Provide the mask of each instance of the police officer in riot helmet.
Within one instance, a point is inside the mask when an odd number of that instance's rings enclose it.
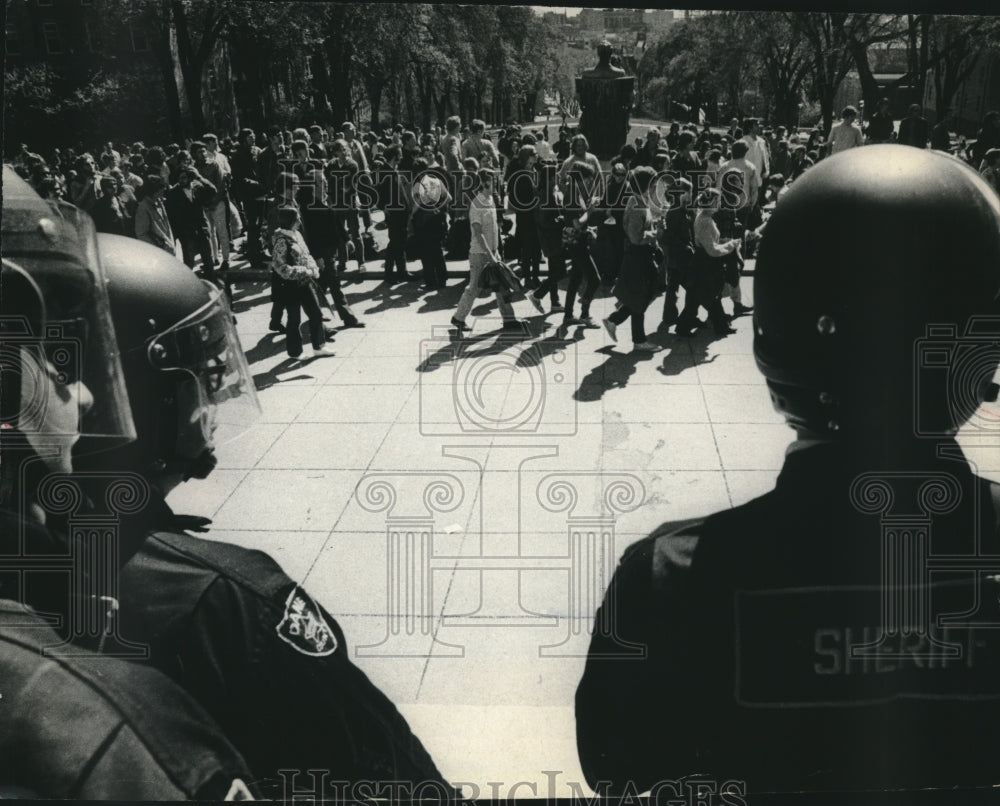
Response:
[[[89,471],[140,473],[151,485],[150,501],[140,513],[123,519],[122,530],[142,547],[122,571],[119,591],[121,635],[150,646],[150,663],[176,680],[216,718],[246,758],[266,796],[282,796],[282,770],[326,769],[329,783],[362,780],[431,783],[443,797],[454,794],[421,744],[389,699],[350,661],[345,637],[336,621],[264,553],[186,534],[185,528],[207,529],[208,520],[176,517],[164,499],[182,481],[206,477],[215,464],[214,447],[248,427],[260,414],[255,391],[224,295],[163,251],[119,236],[101,234],[98,247],[109,278],[111,308],[137,431],[135,442],[81,458],[81,467]]]
[[[84,620],[93,601],[103,610],[115,604],[108,591],[85,570],[95,555],[93,534],[69,534],[52,528],[46,510],[92,507],[73,480],[73,449],[82,437],[94,444],[122,442],[134,436],[90,220],[70,205],[44,201],[7,167],[3,174],[3,263],[0,283],[0,467],[3,471],[0,534],[0,796],[135,800],[250,799],[250,773],[237,751],[195,701],[160,672],[62,643],[52,624]]]
[[[774,490],[746,504],[693,521],[666,524],[626,550],[597,615],[588,660],[576,697],[578,751],[587,780],[640,791],[683,776],[700,774],[748,791],[823,791],[997,784],[1000,777],[995,759],[1000,746],[1000,632],[983,626],[997,622],[997,499],[994,486],[974,473],[954,436],[965,423],[982,440],[997,430],[995,373],[1000,362],[1000,202],[974,171],[952,157],[888,144],[835,154],[796,182],[774,212],[761,244],[755,275],[754,354],[776,407],[796,432]]]

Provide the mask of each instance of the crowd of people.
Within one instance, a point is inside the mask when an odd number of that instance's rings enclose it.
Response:
[[[95,152],[56,149],[47,160],[24,147],[14,166],[44,198],[64,198],[91,214],[99,231],[136,237],[174,254],[178,247],[185,263],[231,293],[230,262],[235,242],[245,232],[242,249],[251,266],[272,268],[271,331],[286,333],[289,356],[303,355],[299,324],[304,311],[315,356],[325,355],[329,316],[335,310],[345,327],[363,327],[340,289],[350,261],[361,274],[377,252],[373,230],[379,214],[389,235],[383,263],[385,286],[414,279],[407,261],[420,260],[424,288],[437,291],[447,286],[448,261],[469,259],[470,280],[451,323],[459,334],[471,329],[465,319],[486,282],[486,267],[516,260],[519,281],[495,287],[505,327],[520,328],[511,301],[520,290],[538,313],[563,314],[557,333],[565,338],[570,327],[599,328],[589,311],[601,287],[617,296],[620,305],[603,327],[617,341],[617,326],[631,317],[633,346],[644,351],[661,349],[645,337],[644,312],[660,293],[666,294],[658,332],[689,336],[703,323],[696,314],[701,307],[719,337],[733,332],[732,320],[752,310],[741,299],[739,280],[744,261],[752,255],[768,214],[788,186],[824,157],[867,143],[894,142],[955,152],[973,164],[996,190],[1000,176],[1000,113],[989,112],[973,145],[951,145],[950,116],[932,128],[914,104],[896,129],[885,98],[863,129],[856,108],[848,106],[825,138],[819,129],[788,132],[785,126],[764,129],[758,119],[733,120],[727,131],[673,122],[665,132],[651,126],[645,137],[626,144],[604,169],[582,133],[563,123],[550,143],[550,127],[510,126],[491,133],[480,119],[466,125],[456,116],[430,132],[396,126],[360,135],[352,123],[287,130],[272,124],[258,147],[256,132],[243,128],[235,138],[206,133],[198,140],[159,146],[105,144]],[[684,311],[678,311],[678,291],[686,289]],[[730,314],[721,305],[726,297],[733,301]]]

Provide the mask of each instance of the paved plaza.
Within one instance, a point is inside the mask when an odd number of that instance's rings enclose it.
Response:
[[[459,342],[449,334],[448,321],[465,282],[453,276],[444,292],[426,292],[415,282],[390,287],[370,278],[347,285],[348,300],[368,327],[338,331],[330,346],[335,356],[302,361],[287,358],[283,336],[268,332],[269,295],[266,282],[238,283],[233,307],[263,408],[262,420],[218,451],[219,466],[208,480],[183,484],[170,499],[176,511],[212,517],[211,537],[268,552],[321,601],[343,625],[355,661],[398,704],[449,780],[474,783],[485,798],[523,781],[536,785],[538,796],[574,794],[569,785],[583,781],[576,756],[573,698],[582,670],[594,612],[623,549],[663,522],[694,517],[747,501],[771,488],[793,434],[773,408],[752,356],[752,318],[736,319],[737,334],[717,340],[706,327],[691,339],[653,335],[665,349],[655,354],[632,352],[627,333],[614,345],[603,329],[573,328],[563,340],[555,332],[562,315],[539,316],[524,299],[514,305],[526,323],[523,332],[502,331],[494,301],[481,297],[469,321],[474,330]],[[614,298],[600,294],[592,309],[598,319],[613,310]],[[659,321],[662,296],[646,314],[650,332]],[[752,305],[752,277],[743,277],[744,300]]]
[[[213,518],[211,537],[268,552],[330,610],[343,626],[353,659],[398,705],[450,781],[470,783],[466,793],[499,798],[512,794],[547,796],[587,792],[576,756],[573,704],[596,608],[622,551],[663,522],[687,519],[746,502],[772,488],[793,433],[773,409],[752,355],[752,317],[735,319],[736,334],[718,340],[707,327],[690,339],[654,334],[662,353],[632,352],[627,325],[619,328],[619,345],[601,328],[556,333],[562,314],[539,315],[525,299],[514,301],[524,329],[504,332],[493,297],[480,297],[468,321],[473,331],[458,341],[448,323],[461,292],[467,263],[451,262],[447,289],[429,293],[416,281],[388,287],[374,274],[347,273],[346,294],[365,329],[339,329],[328,346],[335,355],[307,360],[288,359],[282,335],[269,332],[269,287],[252,272],[237,270],[234,309],[264,416],[242,435],[218,449],[219,465],[208,480],[183,484],[169,499],[176,511]],[[982,474],[1000,480],[995,439],[982,444],[959,438]],[[613,310],[614,298],[602,290],[591,308],[598,321]],[[662,312],[662,296],[647,311],[646,326],[652,334]],[[753,304],[752,259],[742,287],[745,304]]]
[[[335,356],[302,361],[287,358],[283,336],[268,332],[269,295],[266,282],[239,283],[234,300],[238,329],[259,392],[264,417],[245,433],[218,450],[219,466],[208,480],[184,484],[170,498],[176,511],[212,517],[211,537],[268,552],[309,589],[342,624],[357,662],[401,708],[449,779],[476,783],[534,781],[546,795],[547,771],[559,771],[557,786],[582,779],[575,753],[573,697],[582,670],[593,613],[621,551],[664,521],[692,517],[743,502],[771,487],[792,433],[773,410],[752,357],[751,318],[736,320],[737,334],[717,341],[707,327],[692,339],[653,335],[666,348],[658,354],[632,353],[626,326],[619,346],[602,329],[573,328],[563,340],[555,332],[562,315],[539,316],[523,299],[514,304],[525,331],[502,331],[495,303],[484,296],[473,310],[472,331],[461,343],[450,336],[447,323],[465,282],[452,278],[446,291],[427,293],[415,282],[388,287],[373,278],[347,286],[348,300],[368,327],[338,331],[330,346]],[[614,298],[600,294],[593,305],[595,318],[613,311]],[[651,329],[658,323],[662,297],[646,316]],[[752,279],[744,278],[744,299],[752,302]]]

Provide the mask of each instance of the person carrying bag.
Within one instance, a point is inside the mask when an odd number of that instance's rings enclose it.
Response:
[[[617,327],[631,317],[632,338],[634,350],[653,352],[660,351],[662,347],[647,340],[644,328],[645,311],[658,292],[660,286],[655,255],[657,235],[653,228],[649,205],[649,193],[655,173],[651,167],[641,166],[632,170],[634,186],[638,194],[630,197],[624,214],[625,248],[622,264],[613,292],[622,305],[602,322],[613,341],[617,341]]]

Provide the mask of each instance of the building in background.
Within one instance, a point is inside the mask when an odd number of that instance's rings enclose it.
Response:
[[[626,9],[607,8],[603,9],[584,8],[576,17],[568,18],[572,26],[568,30],[571,44],[582,49],[593,49],[603,40],[609,41],[622,59],[622,66],[627,69],[640,59],[647,43],[656,41],[679,17],[679,13],[668,9],[660,10]]]
[[[976,56],[976,61],[967,77],[958,83],[949,105],[955,115],[955,130],[959,135],[973,136],[978,132],[984,115],[991,110],[1000,110],[1000,53],[996,50],[980,51]],[[932,69],[926,80],[922,102],[925,114],[934,112],[938,108],[936,71]],[[928,118],[933,119],[933,114]]]

